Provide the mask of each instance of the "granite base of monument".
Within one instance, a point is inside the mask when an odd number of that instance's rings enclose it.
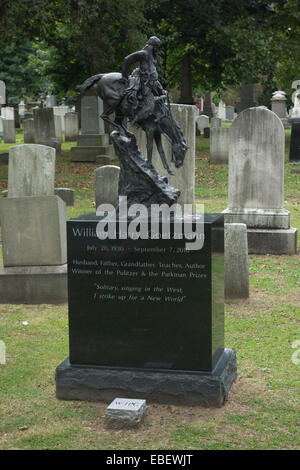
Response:
[[[67,264],[59,266],[34,266],[6,267],[0,269],[0,303],[44,304],[42,303],[58,304],[67,302]]]
[[[223,211],[225,222],[229,224],[238,223],[244,223],[247,225],[248,251],[249,254],[286,254],[290,255],[297,253],[297,229],[290,226],[290,215],[289,211],[283,209],[279,210],[263,210],[259,209],[255,210],[248,209],[235,211],[231,209],[227,209]]]
[[[236,376],[236,362],[234,350],[224,350],[224,217],[220,214],[205,214],[204,220],[195,216],[189,228],[204,243],[191,248],[189,232],[177,232],[178,221],[182,227],[190,218],[173,218],[166,233],[165,223],[160,220],[154,232],[150,224],[147,229],[151,232],[151,238],[134,238],[126,236],[125,232],[131,230],[131,223],[117,218],[112,219],[115,229],[110,238],[98,239],[102,219],[91,213],[67,221],[69,324],[69,358],[57,368],[56,379],[57,397],[65,399],[100,400],[110,401],[117,396],[148,399],[162,403],[215,406],[221,406],[226,399],[230,387]],[[153,224],[150,217],[143,222]]]
[[[100,401],[108,402],[118,396],[129,398],[142,398],[156,403],[191,406],[198,405],[210,407],[221,407],[225,403],[230,389],[237,375],[235,350],[225,349],[212,372],[177,371],[167,370],[156,371],[132,369],[119,369],[71,365],[68,358],[56,368],[56,395],[58,399],[75,400]]]

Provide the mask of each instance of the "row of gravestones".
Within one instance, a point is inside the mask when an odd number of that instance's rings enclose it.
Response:
[[[48,145],[54,147],[59,153],[62,140],[62,133],[64,130],[65,141],[76,141],[78,134],[78,115],[74,112],[69,112],[62,116],[55,114],[53,108],[35,108],[32,113],[30,112],[25,113],[23,122],[24,138],[24,143],[34,143]],[[14,112],[8,112],[14,108],[2,108],[2,115],[0,119],[0,129],[3,135],[4,143],[16,143],[15,123],[13,113]]]
[[[229,207],[224,213],[226,223],[236,224],[236,230],[247,227],[247,239],[249,253],[295,253],[297,233],[295,229],[290,227],[289,214],[283,207],[284,141],[284,133],[282,123],[276,115],[265,108],[254,108],[245,111],[236,119],[231,129],[229,175]],[[52,174],[47,163],[47,157],[42,156],[38,164],[34,162],[34,168],[39,169],[39,175],[35,174],[30,166],[30,160],[37,160],[36,152],[47,147],[26,145],[11,148],[12,159],[9,164],[9,198],[19,199],[23,197],[38,197],[45,196],[44,191],[39,189],[40,179],[44,188],[46,178],[51,183],[51,196],[54,190]],[[96,170],[95,175],[96,208],[102,202],[116,203],[119,168],[108,166]],[[29,202],[19,201],[20,206],[19,213],[10,208],[2,217],[2,229],[7,235],[3,239],[3,244],[12,242],[8,234],[12,231],[19,239],[26,224],[31,223],[29,215],[26,223],[26,206]],[[195,137],[194,128],[188,124],[195,121],[194,106],[182,106],[173,109],[178,112],[181,123],[186,118],[186,128],[192,127],[186,141],[190,144]],[[183,188],[189,186],[189,182],[194,181],[194,147],[192,146],[191,155],[187,154],[187,159],[182,171],[189,171],[181,174]],[[17,229],[13,222],[18,223],[18,213],[24,224],[22,231]],[[136,130],[137,139],[140,143],[140,148],[143,148],[143,135]],[[190,200],[186,189],[184,204],[193,201],[193,191]],[[18,183],[12,184],[12,174],[18,175]],[[243,253],[247,252],[245,241],[240,243]],[[57,220],[49,225],[58,229],[60,225]],[[13,267],[7,264],[6,252],[4,247],[4,266]],[[14,187],[22,188],[23,193],[14,192]],[[23,151],[27,158],[18,158],[13,155],[20,156]],[[35,190],[23,190],[30,184]],[[33,242],[34,250],[39,246],[37,242]],[[13,251],[10,246],[8,252],[10,257]],[[35,219],[32,225],[40,226]],[[44,211],[48,211],[47,200]],[[9,214],[14,214],[13,218],[9,220]],[[181,181],[178,177],[174,184]],[[3,204],[15,204],[11,201]],[[16,257],[16,263],[19,258],[19,253]],[[35,240],[32,233],[31,238]]]

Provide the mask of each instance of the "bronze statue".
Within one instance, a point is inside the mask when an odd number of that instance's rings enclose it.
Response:
[[[181,167],[188,147],[180,127],[173,117],[171,112],[167,93],[159,82],[156,67],[156,56],[161,41],[153,35],[142,50],[133,53],[125,58],[123,66],[122,73],[97,74],[87,79],[79,89],[83,95],[87,89],[96,84],[98,94],[103,101],[104,107],[102,118],[111,124],[123,135],[131,138],[133,134],[128,131],[125,122],[126,117],[133,126],[140,127],[145,131],[147,140],[147,160],[150,165],[152,161],[153,139],[155,142],[164,167],[170,175],[175,175],[168,164],[161,141],[161,134],[165,134],[169,138],[172,148],[172,161],[177,169]],[[129,74],[130,66],[139,61],[139,67]],[[115,121],[110,120],[110,115],[115,113]]]

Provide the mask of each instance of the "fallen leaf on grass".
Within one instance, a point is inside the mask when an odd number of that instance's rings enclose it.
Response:
[[[25,425],[23,426],[22,426],[18,429],[21,431],[27,430],[28,428],[29,427]]]

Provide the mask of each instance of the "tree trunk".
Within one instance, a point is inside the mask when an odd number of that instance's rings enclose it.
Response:
[[[188,52],[183,55],[182,64],[182,70],[181,89],[181,93],[179,101],[179,103],[184,104],[189,104],[193,105],[194,101],[192,95],[192,86],[191,65],[191,61],[189,52]]]

